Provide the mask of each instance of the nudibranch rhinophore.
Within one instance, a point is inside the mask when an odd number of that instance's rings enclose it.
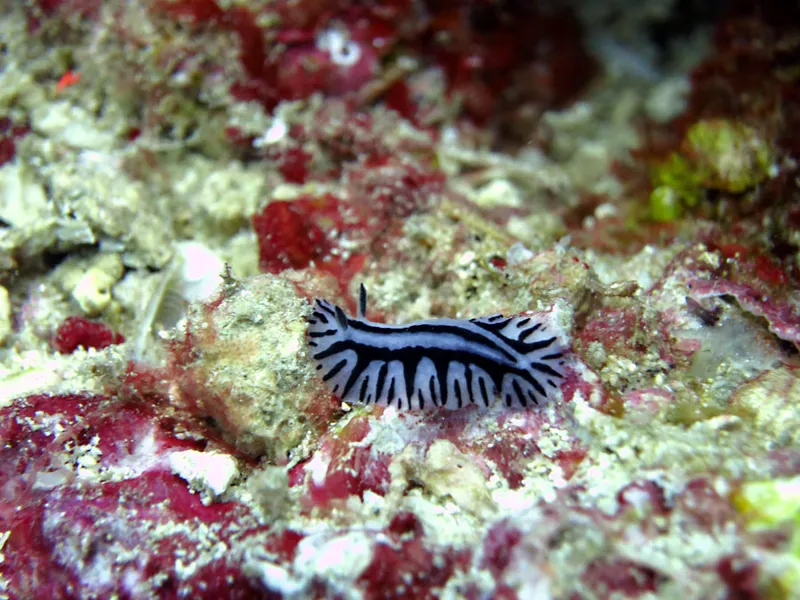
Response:
[[[424,320],[401,325],[390,325],[372,322],[366,318],[367,293],[362,284],[357,317],[348,316],[341,308],[323,299],[316,299],[313,312],[309,320],[309,346],[323,379],[337,397],[348,403],[356,402],[411,409],[441,408],[456,409],[472,404],[489,408],[499,394],[507,407],[523,408],[548,402],[559,387],[567,362],[566,336],[542,316],[524,315],[506,317],[501,314],[467,320],[447,319]]]

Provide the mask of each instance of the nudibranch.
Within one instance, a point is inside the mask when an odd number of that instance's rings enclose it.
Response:
[[[488,408],[499,395],[507,407],[522,408],[545,403],[551,399],[565,373],[567,358],[566,336],[542,316],[526,315],[506,317],[501,314],[467,320],[447,319],[426,320],[391,326],[366,319],[367,293],[362,284],[357,317],[350,317],[339,307],[323,299],[316,299],[309,321],[308,342],[322,378],[337,397],[348,403],[376,404],[411,409],[441,408],[456,409],[472,404]]]

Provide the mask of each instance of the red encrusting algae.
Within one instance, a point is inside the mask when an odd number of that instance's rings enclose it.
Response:
[[[121,334],[115,332],[104,323],[91,321],[79,316],[70,316],[59,327],[53,339],[53,347],[62,354],[70,354],[80,347],[85,348],[102,349],[112,345],[124,343],[125,339]]]
[[[14,159],[16,148],[16,140],[30,132],[30,128],[25,125],[14,125],[9,117],[2,117],[0,120],[0,167]]]

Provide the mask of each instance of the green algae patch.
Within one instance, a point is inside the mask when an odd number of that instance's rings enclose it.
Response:
[[[784,554],[780,555],[773,568],[778,571],[776,580],[781,589],[777,597],[792,597],[800,587],[800,475],[795,477],[748,483],[744,484],[733,498],[734,505],[744,517],[749,528],[755,531],[774,529],[780,526],[790,526],[791,536]]]
[[[800,525],[800,475],[791,478],[757,482],[746,483],[736,496],[734,502],[737,508],[747,519],[749,526],[755,529],[773,528],[786,522],[793,522],[795,526]],[[800,537],[794,540],[793,552],[800,553]]]
[[[681,200],[682,196],[672,187],[667,185],[660,185],[651,192],[650,199],[650,215],[652,219],[661,222],[668,222],[673,221],[680,217],[683,212],[681,204]]]
[[[774,160],[774,154],[770,144],[761,137],[755,129],[743,123],[718,119],[697,122],[688,132],[682,150],[696,174],[703,177],[703,186],[736,194],[742,193],[754,187],[769,177],[769,170]]]
[[[664,222],[671,221],[681,216],[683,207],[695,207],[702,201],[708,189],[736,195],[747,192],[769,178],[775,161],[775,153],[771,143],[762,137],[756,129],[740,122],[721,119],[709,119],[697,122],[688,130],[679,150],[654,167],[651,178],[654,188],[650,196],[650,216],[655,220]]]

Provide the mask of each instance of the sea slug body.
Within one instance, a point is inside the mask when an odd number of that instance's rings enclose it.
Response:
[[[366,290],[362,284],[357,318],[349,316],[340,308],[323,299],[317,299],[309,322],[308,343],[323,379],[337,397],[348,403],[374,404],[409,409],[445,408],[456,409],[472,404],[488,408],[499,395],[506,407],[523,408],[543,404],[551,399],[564,376],[568,351],[564,342],[565,336],[543,318],[532,315],[506,317],[500,314],[467,320],[443,319],[419,321],[397,326],[371,322],[366,317]]]

